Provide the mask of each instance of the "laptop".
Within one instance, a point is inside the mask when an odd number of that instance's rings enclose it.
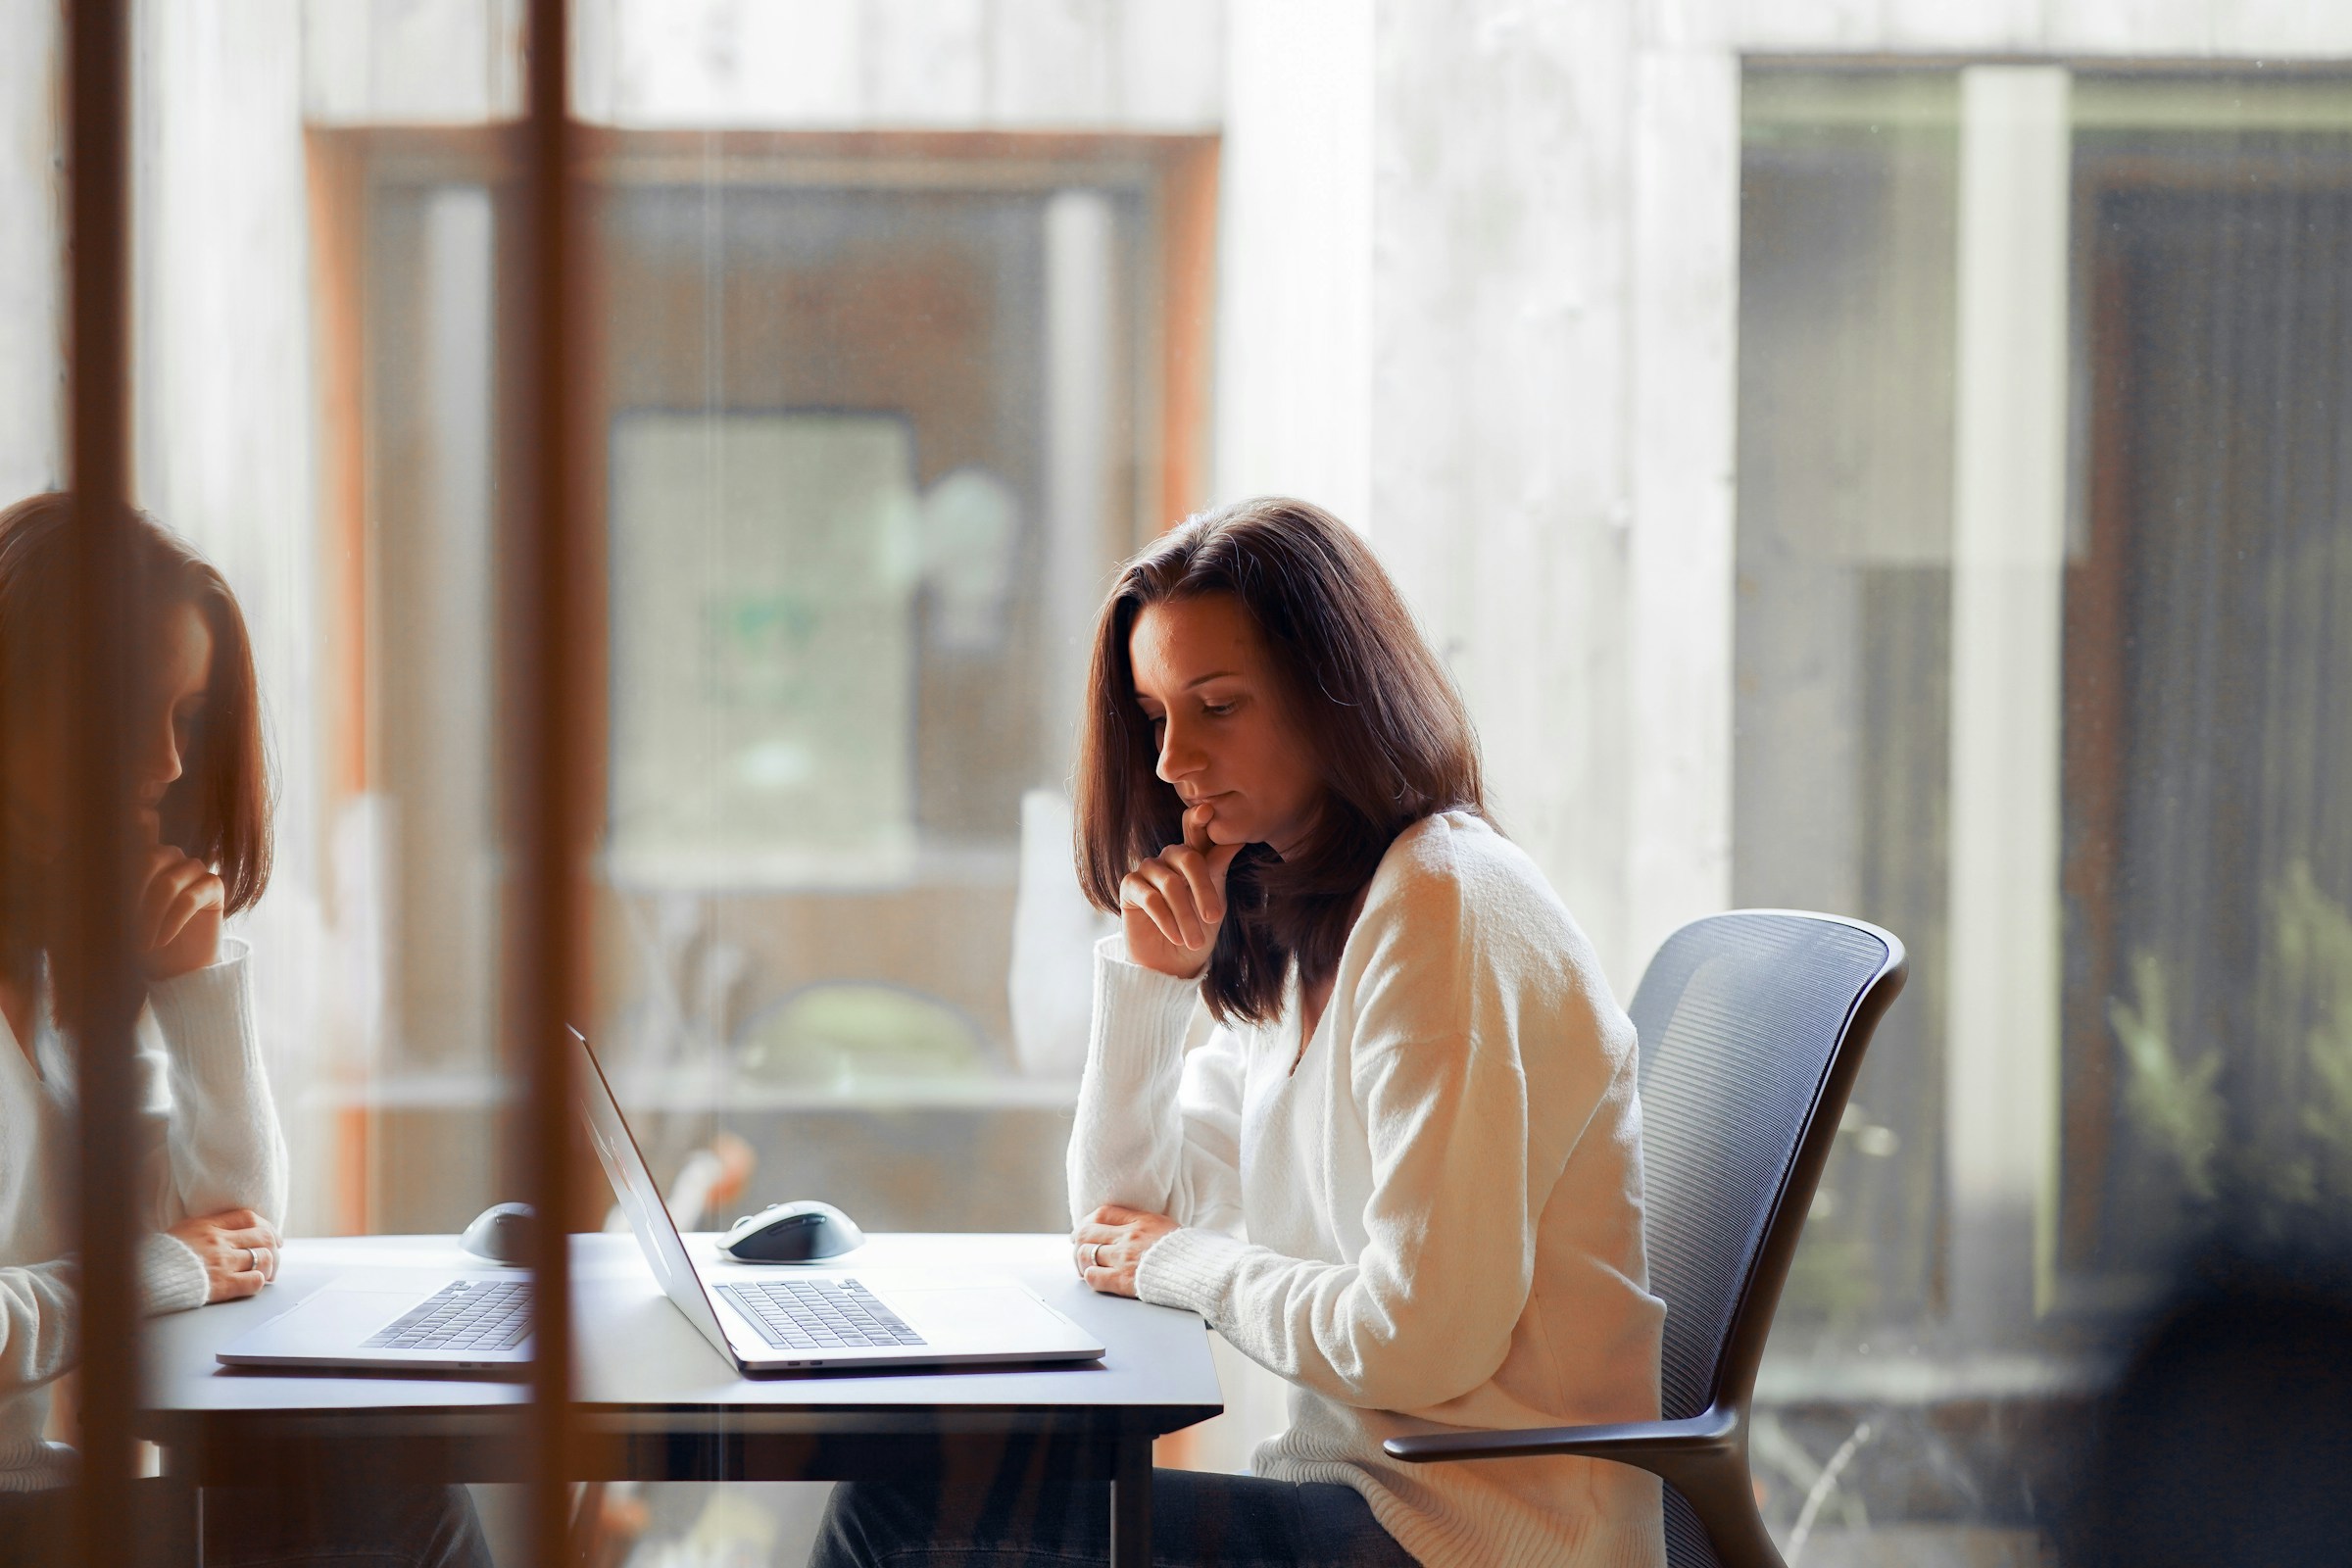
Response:
[[[745,1372],[1080,1361],[1100,1358],[1105,1348],[1016,1281],[923,1278],[901,1268],[877,1286],[834,1265],[740,1264],[713,1252],[708,1275],[696,1266],[590,1048],[574,1029],[575,1078],[587,1131],[642,1251],[669,1299],[719,1352]],[[415,1272],[353,1270],[217,1351],[219,1361],[231,1366],[475,1373],[514,1367],[530,1359],[528,1276],[492,1265],[419,1282]]]

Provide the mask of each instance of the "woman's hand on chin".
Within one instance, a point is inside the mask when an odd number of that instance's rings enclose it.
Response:
[[[1193,980],[1204,970],[1227,909],[1225,899],[1227,872],[1242,844],[1213,845],[1207,832],[1213,808],[1199,805],[1184,813],[1185,841],[1143,862],[1120,883],[1120,902],[1124,936],[1130,957],[1140,965],[1176,978]]]
[[[222,879],[204,864],[168,844],[150,847],[135,915],[142,966],[150,981],[167,980],[210,965],[218,960],[224,904]]]
[[[1108,1203],[1095,1210],[1073,1233],[1073,1257],[1083,1280],[1098,1293],[1136,1297],[1136,1269],[1143,1256],[1160,1238],[1179,1228],[1173,1218]]]

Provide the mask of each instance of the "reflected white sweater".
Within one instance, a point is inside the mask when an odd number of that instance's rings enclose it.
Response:
[[[284,1216],[287,1185],[285,1151],[254,1029],[244,942],[229,938],[220,963],[152,987],[137,1027],[144,1212],[128,1219],[143,1234],[136,1253],[144,1308],[154,1313],[203,1305],[209,1291],[204,1267],[192,1250],[163,1231],[185,1218],[247,1206],[275,1222]],[[36,1033],[37,1073],[5,1022],[0,1020],[0,1493],[63,1485],[73,1477],[73,1451],[43,1439],[52,1383],[79,1361],[76,1260],[68,1197],[78,1151],[74,1054],[49,1021],[45,986]]]
[[[1198,989],[1131,963],[1117,935],[1098,947],[1094,1024],[1068,1163],[1074,1219],[1108,1201],[1170,1215],[1183,1225],[1145,1254],[1136,1281],[1143,1299],[1199,1311],[1244,1353],[1291,1382],[1291,1428],[1256,1451],[1255,1474],[1353,1487],[1393,1537],[1424,1564],[1662,1564],[1658,1483],[1633,1468],[1569,1457],[1405,1467],[1380,1452],[1383,1439],[1404,1433],[1655,1419],[1663,1303],[1646,1291],[1634,1029],[1610,997],[1590,945],[1529,858],[1479,819],[1450,811],[1415,823],[1386,853],[1344,951],[1330,1001],[1298,1066],[1297,983],[1275,1027],[1215,1027]]]

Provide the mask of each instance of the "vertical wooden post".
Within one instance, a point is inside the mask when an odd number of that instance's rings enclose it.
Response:
[[[511,681],[509,821],[516,874],[509,1010],[525,1092],[520,1122],[528,1163],[527,1191],[539,1217],[534,1246],[534,1345],[529,1420],[533,1468],[529,1509],[537,1564],[553,1568],[569,1560],[568,1482],[573,1475],[566,1180],[573,1115],[566,1030],[582,999],[584,905],[580,878],[589,830],[585,808],[582,564],[570,449],[576,326],[565,0],[531,0],[522,168],[523,440],[527,500],[511,514],[514,667]]]
[[[82,1561],[109,1565],[132,1561],[133,1407],[139,1386],[137,1285],[127,1215],[136,1211],[132,1030],[142,996],[127,938],[131,845],[122,714],[127,668],[122,612],[131,477],[129,395],[129,57],[127,0],[74,0],[64,9],[68,42],[70,304],[69,466],[74,500],[66,766],[72,813],[64,844],[65,920],[50,949],[59,1014],[75,1035],[81,1141],[76,1198],[80,1219],[81,1460],[77,1520]]]

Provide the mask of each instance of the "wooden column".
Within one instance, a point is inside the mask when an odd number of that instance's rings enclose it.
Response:
[[[143,996],[127,935],[132,868],[122,714],[128,675],[123,610],[131,479],[129,367],[129,24],[127,0],[76,0],[67,7],[70,284],[68,463],[74,497],[67,746],[70,808],[62,869],[67,895],[64,927],[50,947],[60,1019],[75,1035],[81,1141],[78,1183],[82,1391],[79,1544],[83,1562],[114,1564],[132,1561],[133,1407],[139,1386],[139,1325],[131,1227],[121,1221],[138,1210],[132,1029]]]
[[[584,999],[585,896],[581,869],[590,832],[586,796],[585,565],[572,455],[578,348],[576,230],[567,96],[567,24],[565,0],[532,0],[527,40],[527,118],[521,128],[521,288],[512,297],[522,311],[517,464],[525,499],[506,514],[510,618],[506,791],[513,883],[507,1004],[511,1050],[524,1092],[516,1128],[522,1141],[528,1198],[541,1217],[534,1239],[534,1356],[531,1367],[529,1516],[536,1562],[546,1568],[569,1561],[568,1481],[578,1471],[571,1407],[567,1227],[573,1109],[566,1033]]]

